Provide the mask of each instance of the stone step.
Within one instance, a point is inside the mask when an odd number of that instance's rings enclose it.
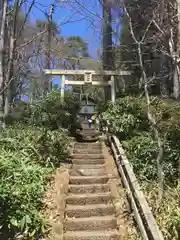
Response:
[[[88,132],[82,132],[81,134],[86,137],[94,137],[99,135],[99,133],[90,132],[92,133]]]
[[[109,192],[110,190],[109,185],[107,184],[88,184],[78,185],[74,185],[70,184],[69,187],[69,192],[76,194],[91,193],[92,193]]]
[[[73,164],[73,169],[105,169],[105,165],[103,164],[93,164],[95,165],[91,164]]]
[[[64,231],[63,240],[118,240],[120,236],[117,230],[117,221],[114,215],[115,211],[114,206],[112,202],[112,197],[108,183],[108,177],[106,174],[105,162],[104,157],[102,153],[102,147],[101,143],[76,143],[74,147],[73,156],[72,160],[73,164],[71,171],[70,169],[69,189],[69,193],[66,197],[66,204],[64,226]],[[93,131],[88,129],[83,132],[88,135],[94,134]]]
[[[98,132],[99,133],[99,131],[96,131],[98,130],[94,127],[89,128],[89,126],[86,127],[82,129],[84,130],[81,131],[94,132]]]
[[[72,151],[74,152],[72,153],[77,154],[102,154],[102,150],[100,149],[76,149]]]
[[[102,149],[102,144],[100,143],[75,143],[74,145],[74,149],[82,149],[86,148],[91,149]]]
[[[98,135],[96,134],[86,134],[82,133],[82,135],[84,138],[84,139],[88,140],[86,139],[92,140],[90,139],[95,139],[96,137],[96,140]]]
[[[95,216],[104,216],[111,215],[115,212],[114,205],[112,204],[94,204],[92,205],[79,205],[81,206],[77,205],[67,205],[66,208],[66,216],[69,218],[79,218],[86,217],[84,218]]]
[[[77,231],[94,230],[101,230],[112,229],[116,229],[117,225],[117,222],[115,217],[111,215],[112,216],[103,216],[83,218],[68,218],[64,220],[64,230],[67,231]]]
[[[76,158],[78,159],[72,159],[73,164],[95,164],[93,165],[98,164],[104,164],[105,162],[104,158],[100,158],[96,159],[95,158],[91,159],[86,158],[88,159],[80,158],[82,159]]]
[[[105,192],[105,193],[87,194],[68,194],[68,196],[66,198],[66,203],[70,205],[84,205],[89,204],[87,205],[98,204],[107,204],[112,202],[112,199],[111,192]]]
[[[83,184],[81,185],[88,184],[103,184],[107,183],[108,179],[108,176],[106,175],[102,176],[70,176],[69,183],[72,184]]]
[[[82,134],[87,136],[91,136],[97,135],[101,134],[98,132],[87,130],[83,130],[85,131],[81,131]]]
[[[97,153],[98,154],[102,153],[102,148],[98,147],[99,148],[94,148],[86,147],[87,146],[80,148],[74,148],[73,151],[74,154],[80,154],[78,153],[82,154],[81,153],[87,154],[87,151],[90,155],[91,154]]]
[[[105,175],[106,171],[105,172],[105,167],[103,168],[104,167],[100,168],[81,168],[83,167],[79,168],[74,168],[74,165],[73,167],[70,171],[70,175],[73,176],[100,176]],[[91,164],[90,166],[92,166]]]
[[[73,159],[104,159],[104,158],[103,154],[73,154]]]
[[[85,149],[83,148],[90,149],[102,149],[102,147],[101,143],[75,143],[74,145],[74,149]]]
[[[72,231],[74,232],[69,231],[64,234],[64,240],[118,240],[120,239],[119,232],[116,230],[106,230],[102,231]]]
[[[95,132],[96,130],[94,127],[89,128],[88,125],[85,129],[84,127],[82,131],[91,132]],[[97,132],[98,132],[99,131],[97,131]]]

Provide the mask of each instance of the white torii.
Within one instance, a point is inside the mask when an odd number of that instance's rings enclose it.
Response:
[[[61,96],[62,102],[64,101],[64,97],[65,85],[83,85],[88,84],[96,86],[111,86],[111,101],[114,102],[115,102],[116,97],[115,92],[116,94],[115,87],[115,76],[122,76],[131,75],[131,72],[129,71],[108,71],[102,70],[98,71],[94,70],[69,70],[51,69],[53,70],[48,69],[44,69],[43,71],[44,75],[51,75],[62,76],[61,85]],[[110,81],[98,81],[93,79],[93,76],[108,76],[110,77]],[[67,81],[66,76],[73,76],[76,75],[84,76],[84,79],[82,80],[68,80]]]

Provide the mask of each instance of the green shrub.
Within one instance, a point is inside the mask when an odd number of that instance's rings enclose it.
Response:
[[[131,139],[123,142],[123,145],[126,150],[128,157],[132,164],[135,173],[141,178],[146,178],[149,180],[157,180],[157,167],[156,160],[158,153],[158,148],[156,142],[155,142],[150,134],[143,134],[145,135],[131,137]],[[165,146],[164,157],[162,162],[162,166],[164,174],[166,180],[170,181],[175,180],[177,176],[178,170],[176,167],[177,162],[180,152],[175,151],[173,152],[171,151],[171,147],[168,141]]]
[[[63,160],[68,157],[67,147],[71,139],[71,138],[67,136],[67,131],[62,129],[57,131],[52,131],[41,128],[28,126],[27,127],[21,124],[17,125],[8,127],[2,135],[0,142],[0,147],[3,147],[7,151],[15,152],[20,151],[27,152],[32,159],[37,162],[43,166],[51,167],[55,167],[59,166],[60,160]]]
[[[130,140],[123,142],[123,146],[125,147],[126,151],[131,162],[134,170],[138,175],[143,175],[150,179],[155,177],[157,171],[156,170],[156,161],[155,163],[157,152],[157,148],[155,143],[151,137],[149,136],[135,136],[130,139]]]
[[[39,103],[35,104],[31,106],[31,116],[30,121],[34,124],[38,126],[42,126],[42,125],[47,128],[47,127],[51,129],[56,129],[60,127],[65,128],[70,128],[72,123],[73,124],[76,120],[76,115],[79,109],[79,101],[75,96],[68,92],[65,95],[64,103],[62,106],[61,101],[61,97],[60,92],[53,92],[48,94],[44,100]]]
[[[52,131],[41,128],[26,126],[18,124],[8,128],[1,134],[0,143],[0,152],[1,150],[0,159],[0,223],[2,227],[1,231],[6,228],[15,231],[25,232],[29,236],[35,236],[44,229],[46,223],[44,217],[39,212],[41,205],[41,200],[46,189],[50,174],[54,171],[55,167],[59,166],[61,161],[62,160],[68,157],[67,147],[70,141],[65,130],[57,131]]]
[[[138,132],[145,131],[151,131],[150,126],[147,115],[147,106],[145,98],[129,97],[117,99],[115,104],[110,103],[107,108],[102,115],[104,120],[109,122],[109,125],[114,124],[111,130],[117,133],[122,131],[127,138],[131,137]],[[162,135],[167,134],[167,139],[175,142],[179,144],[180,140],[180,105],[174,101],[166,100],[162,100],[155,98],[151,97],[150,100],[151,101],[150,108],[153,115],[156,121],[156,124],[159,130]],[[124,119],[126,121],[123,128],[123,123]],[[132,127],[134,127],[134,131],[132,133]],[[132,118],[134,119],[132,125]],[[115,118],[115,122],[113,122]]]
[[[40,101],[36,102],[32,104],[19,101],[15,102],[12,110],[8,116],[6,116],[6,123],[10,124],[19,122],[24,123],[31,125],[43,127],[53,130],[60,128],[70,129],[72,125],[76,123],[76,116],[80,108],[79,99],[70,92],[65,92],[64,101],[63,105],[61,102],[61,93],[55,91],[46,95],[44,99]]]
[[[56,167],[60,166],[61,162],[69,157],[67,149],[71,140],[69,131],[76,122],[76,115],[79,108],[79,101],[71,94],[66,92],[64,103],[62,106],[59,92],[52,92],[46,96],[44,100],[31,104],[20,102],[16,102],[12,111],[6,119],[8,126],[0,135],[0,224],[1,228],[0,233],[1,238],[8,239],[4,232],[13,235],[18,232],[26,235],[30,239],[39,239],[39,234],[43,232],[46,224],[45,217],[40,214],[41,201],[49,181],[49,177]]]
[[[144,103],[142,105],[140,100],[135,98],[136,97],[124,97],[126,98],[121,98],[117,100],[115,104],[110,103],[106,111],[102,113],[103,120],[109,123],[110,131],[113,133],[117,134],[122,139],[130,138],[131,137],[137,133],[137,131],[143,131],[148,129],[149,127],[148,120],[145,111],[143,111],[144,107]]]
[[[156,179],[157,175],[156,158],[158,153],[157,150],[157,144],[153,138],[154,134],[148,120],[147,113],[147,106],[145,98],[129,97],[117,99],[115,104],[110,103],[107,109],[102,115],[104,120],[109,123],[109,128],[111,132],[117,134],[121,140],[125,140],[128,142],[124,145],[127,147],[127,152],[132,160],[133,167],[137,174],[143,173],[148,179]],[[180,172],[180,162],[179,164],[180,155],[180,105],[170,100],[160,100],[160,99],[151,97],[150,100],[151,101],[150,108],[153,115],[162,140],[166,137],[165,149],[162,161],[165,177],[168,182],[176,183]]]
[[[158,145],[155,139],[153,129],[149,123],[147,115],[147,107],[146,98],[126,97],[118,99],[114,105],[110,103],[108,107],[103,114],[103,119],[107,122],[109,122],[110,130],[113,133],[117,134],[121,139],[127,155],[138,178],[141,182],[141,187],[145,190],[146,196],[158,223],[164,235],[165,239],[179,239],[180,235],[180,230],[179,226],[180,222],[179,205],[179,201],[180,155],[180,104],[170,100],[163,100],[151,97],[150,100],[150,109],[156,122],[156,126],[160,135],[161,141],[165,140],[163,156],[161,160],[161,164],[164,176],[164,188],[163,197],[160,205],[159,202],[158,192],[159,186],[157,174],[157,164],[156,160],[158,155]]]
[[[47,168],[43,167],[36,163],[29,157],[27,153],[19,152],[14,153],[10,152],[3,151],[3,155],[0,155],[0,209],[0,223],[3,228],[2,231],[6,228],[11,231],[16,229],[16,231],[25,232],[29,235],[33,235],[38,233],[42,231],[45,224],[44,218],[38,211],[40,207],[41,199],[45,191],[45,187],[47,180],[48,174],[53,171],[51,168]]]

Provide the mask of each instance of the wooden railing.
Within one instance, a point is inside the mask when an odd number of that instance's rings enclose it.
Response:
[[[110,134],[107,127],[105,127],[105,133],[109,144],[113,153],[117,168],[119,172],[119,174],[122,180],[123,184],[127,191],[127,196],[134,214],[134,216],[142,237],[145,240],[164,240],[164,238],[160,230],[152,213],[143,193],[141,189],[132,167],[119,140],[115,135]]]

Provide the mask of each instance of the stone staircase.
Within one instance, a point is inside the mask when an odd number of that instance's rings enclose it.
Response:
[[[82,123],[83,131],[82,129],[82,134],[84,138],[84,140],[89,140],[93,139],[92,140],[98,137],[99,136],[99,132],[96,130],[94,125],[93,124],[91,128],[89,128],[87,123],[85,122]]]
[[[108,175],[106,172],[105,164],[105,160],[102,151],[102,147],[101,143],[75,143],[74,149],[73,162],[72,168],[70,172],[69,191],[66,197],[66,204],[64,224],[64,240],[115,240],[120,239],[115,212],[115,208],[112,200],[112,196],[108,181],[109,180]]]

